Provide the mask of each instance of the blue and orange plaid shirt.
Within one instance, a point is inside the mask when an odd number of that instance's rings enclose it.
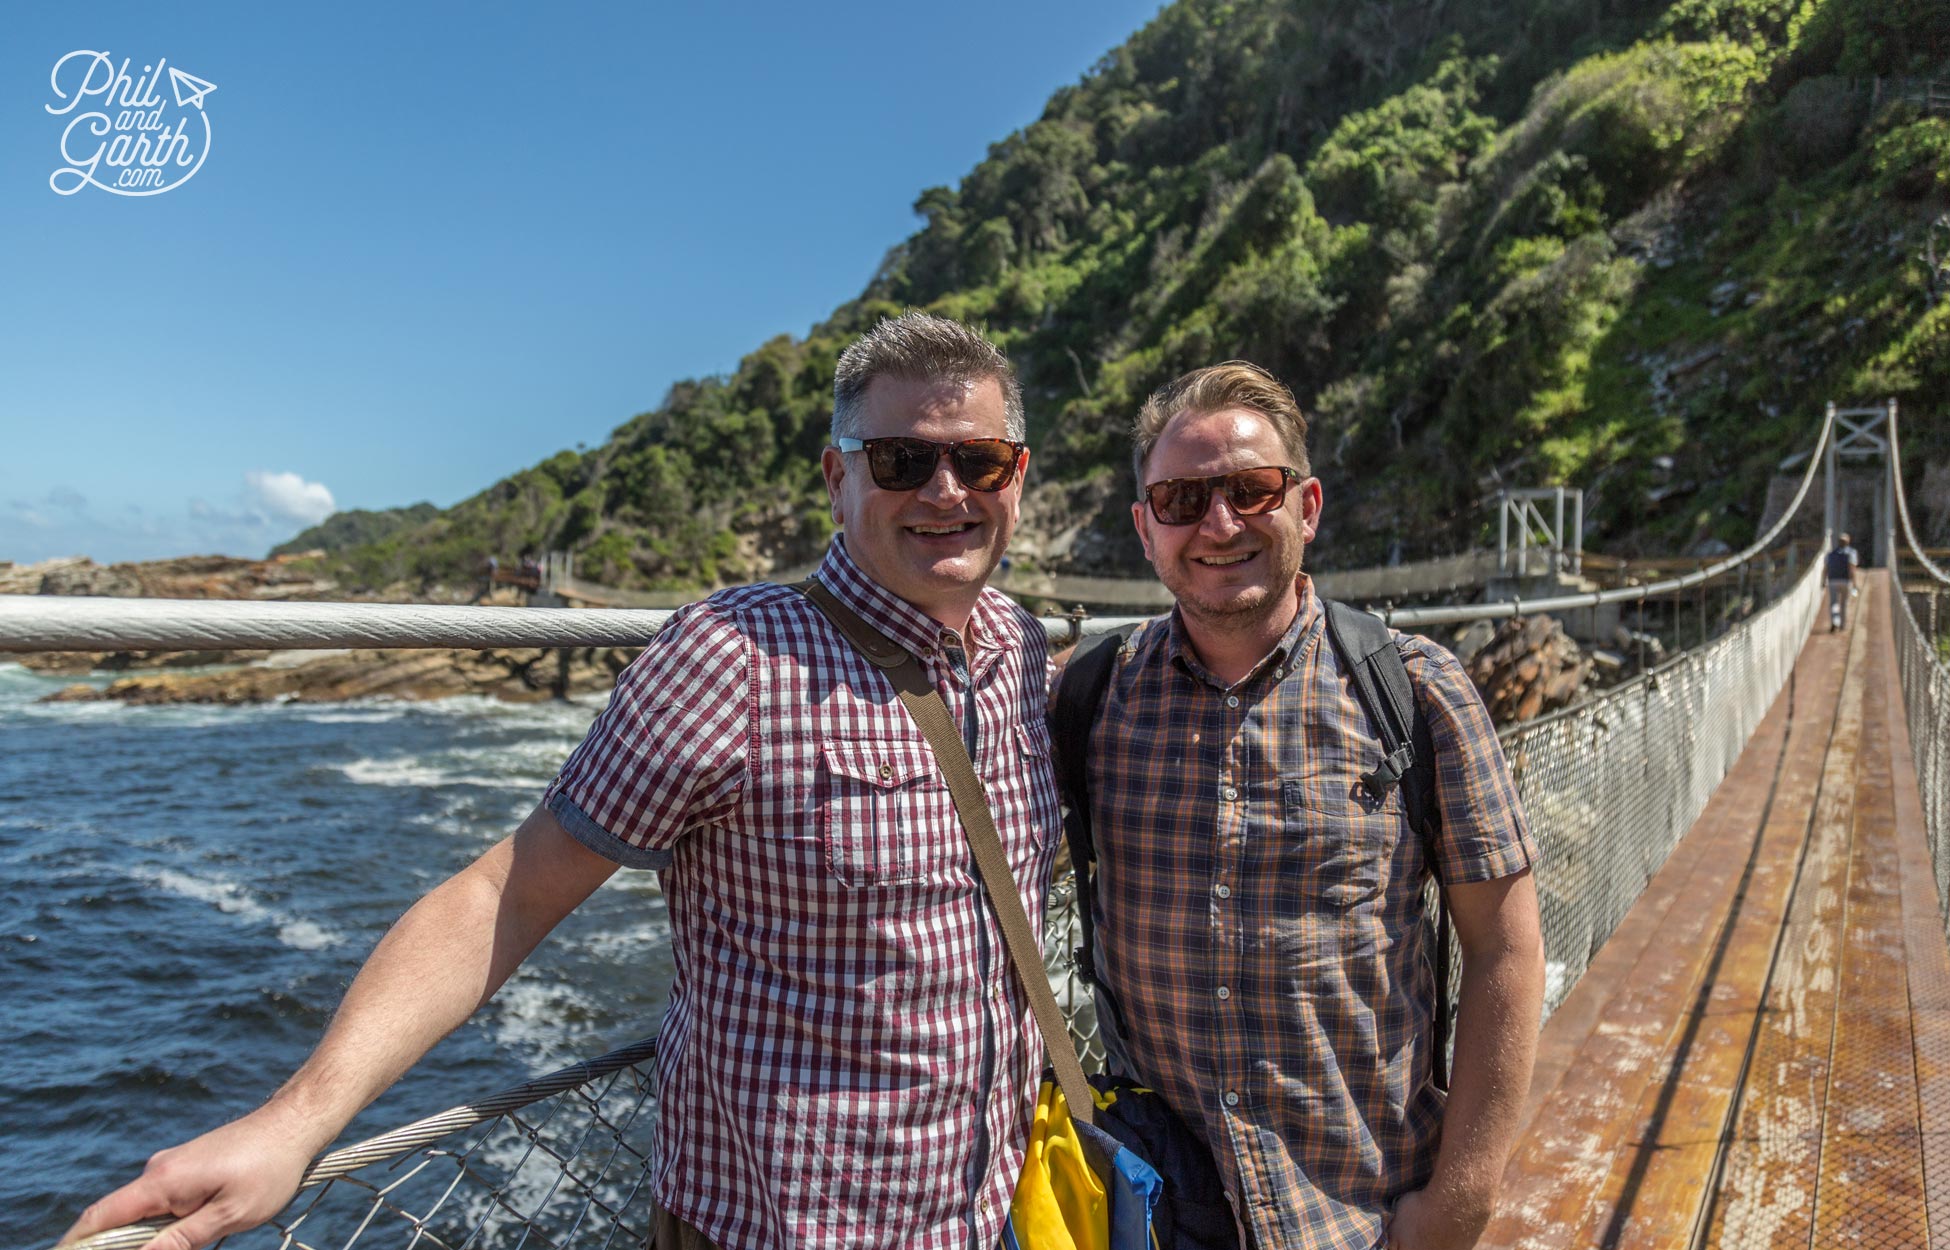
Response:
[[[1321,606],[1303,575],[1299,616],[1277,646],[1245,680],[1224,687],[1199,663],[1175,611],[1138,632],[1120,655],[1092,734],[1088,768],[1097,854],[1096,926],[1099,975],[1122,1009],[1130,1063],[1210,1145],[1238,1217],[1261,1250],[1366,1250],[1379,1244],[1390,1203],[1429,1180],[1439,1139],[1444,1096],[1431,1082],[1434,986],[1423,898],[1426,848],[1407,823],[1399,786],[1377,803],[1357,781],[1382,758],[1378,737],[1326,633]],[[1398,635],[1398,644],[1433,736],[1440,831],[1434,869],[1445,884],[1477,882],[1526,871],[1537,857],[1513,783],[1483,703],[1453,654],[1422,638]]]

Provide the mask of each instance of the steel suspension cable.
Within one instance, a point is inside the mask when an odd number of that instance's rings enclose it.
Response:
[[[1950,575],[1932,561],[1925,552],[1915,533],[1907,503],[1901,464],[1897,422],[1898,416],[1893,400],[1888,418],[1890,470],[1893,481],[1893,490],[1904,535],[1912,553],[1925,570],[1939,583],[1950,585]]]
[[[1695,587],[1749,562],[1770,546],[1800,509],[1807,496],[1829,439],[1833,437],[1834,415],[1825,413],[1819,434],[1795,496],[1774,525],[1742,551],[1683,576],[1645,585],[1530,600],[1516,599],[1490,604],[1392,610],[1382,614],[1388,623],[1399,627],[1457,623],[1542,612],[1558,612],[1613,603],[1640,601]]]

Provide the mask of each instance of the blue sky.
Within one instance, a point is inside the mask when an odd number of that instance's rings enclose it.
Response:
[[[211,551],[258,556],[325,509],[453,502],[568,445],[597,442],[683,377],[724,371],[769,336],[803,332],[864,285],[887,249],[917,225],[910,206],[922,187],[957,181],[983,154],[1155,13],[1160,0],[995,1],[975,9],[875,2],[843,5],[18,5],[0,59],[0,561],[86,554],[104,562]],[[146,197],[52,190],[66,127],[101,99],[51,115],[82,87],[90,60],[56,61],[86,49],[137,79],[158,59],[214,85],[198,117],[159,81],[163,126],[184,118],[204,163],[180,186]],[[80,159],[102,143],[81,126],[68,139]]]

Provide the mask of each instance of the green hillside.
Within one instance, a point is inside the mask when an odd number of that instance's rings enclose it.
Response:
[[[436,516],[329,556],[338,574],[362,583],[465,578],[486,554],[573,547],[585,576],[624,586],[707,586],[812,557],[830,532],[814,460],[826,437],[833,360],[848,339],[880,317],[914,305],[987,325],[1022,370],[1036,456],[1020,549],[1024,559],[1079,571],[1138,571],[1122,429],[1148,391],[1185,369],[1239,355],[1274,368],[1315,416],[1315,464],[1330,504],[1319,560],[1332,567],[1464,548],[1486,535],[1486,498],[1500,486],[1581,485],[1600,547],[1661,552],[1751,537],[1774,465],[1810,438],[1823,400],[1898,397],[1919,418],[1950,396],[1950,275],[1925,259],[1950,257],[1950,120],[1907,99],[1933,79],[1950,93],[1950,6],[1939,0],[1471,0],[1180,0],[1048,102],[1040,121],[1004,139],[956,186],[921,191],[918,231],[892,249],[871,285],[807,335],[760,344],[732,375],[685,382],[586,455],[565,451]],[[1911,464],[1950,453],[1942,422],[1907,424]]]
[[[439,517],[441,510],[426,501],[411,506],[379,510],[349,510],[334,513],[324,521],[301,532],[292,539],[273,548],[269,554],[276,556],[319,550],[334,552],[385,541],[400,531],[423,525]]]

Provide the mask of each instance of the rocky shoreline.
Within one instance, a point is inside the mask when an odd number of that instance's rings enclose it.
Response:
[[[284,701],[310,703],[373,699],[420,701],[474,695],[510,702],[537,702],[557,696],[606,692],[637,652],[622,648],[582,648],[564,651],[537,649],[463,650],[360,650],[279,653],[247,665],[192,672],[159,671],[121,678],[104,687],[76,684],[42,698],[41,703],[118,702],[133,704],[249,704]]]

